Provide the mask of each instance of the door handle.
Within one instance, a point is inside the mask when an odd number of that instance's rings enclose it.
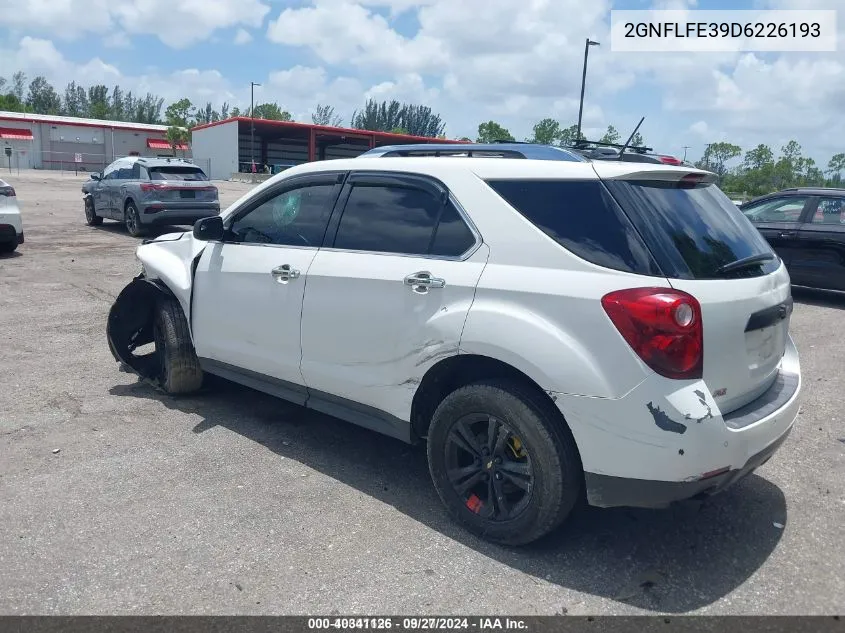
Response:
[[[291,267],[288,263],[277,267],[271,270],[271,274],[278,283],[285,283],[300,276],[300,271]]]
[[[422,294],[427,293],[429,288],[441,288],[445,287],[446,283],[444,279],[432,276],[430,272],[426,271],[422,271],[409,275],[404,278],[405,285],[411,286],[414,292]]]
[[[793,237],[797,235],[797,231],[782,231],[779,233],[779,237],[784,238],[789,237]]]

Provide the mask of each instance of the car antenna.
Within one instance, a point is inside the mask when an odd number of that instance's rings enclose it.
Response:
[[[622,147],[619,152],[619,156],[621,157],[626,149],[630,144],[641,125],[645,117],[643,116],[629,137],[626,142]]]

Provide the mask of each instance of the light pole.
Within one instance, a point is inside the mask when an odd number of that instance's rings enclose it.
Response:
[[[251,106],[250,110],[251,122],[251,159],[252,165],[253,171],[255,167],[254,152],[254,86],[261,86],[261,83],[251,82]]]
[[[578,121],[577,125],[576,142],[580,141],[581,137],[581,129],[583,106],[588,55],[589,47],[599,45],[599,42],[592,41],[587,37],[585,44],[584,60],[582,76],[581,94],[580,99]]]

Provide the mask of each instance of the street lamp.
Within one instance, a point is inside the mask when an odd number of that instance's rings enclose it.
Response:
[[[250,110],[251,122],[251,155],[252,167],[254,168],[255,164],[254,155],[254,86],[261,86],[261,83],[251,82],[251,106]]]
[[[590,46],[597,46],[600,44],[587,38],[585,44],[584,60],[582,76],[581,94],[580,99],[578,120],[576,138],[576,142],[581,140],[581,129],[583,106],[585,86],[586,71],[587,67],[588,52]]]

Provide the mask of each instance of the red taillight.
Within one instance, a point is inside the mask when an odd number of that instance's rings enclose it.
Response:
[[[150,183],[141,183],[140,186],[141,191],[145,192],[165,190],[172,188],[165,185]]]
[[[609,317],[623,337],[642,360],[658,374],[674,379],[696,379],[702,377],[703,365],[703,330],[700,304],[692,295],[669,288],[635,288],[610,293],[602,298],[602,304]]]
[[[0,187],[0,195],[10,197],[16,197],[16,193],[13,187],[9,186]]]
[[[675,157],[671,156],[661,155],[658,159],[664,164],[679,166],[683,164],[683,162]]]

